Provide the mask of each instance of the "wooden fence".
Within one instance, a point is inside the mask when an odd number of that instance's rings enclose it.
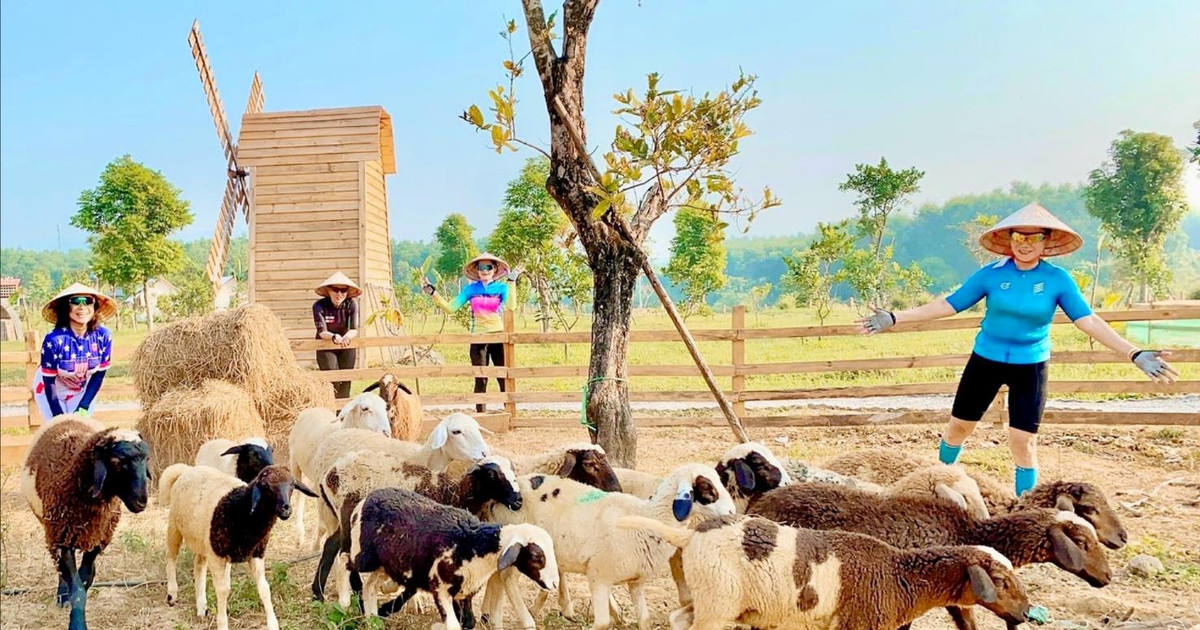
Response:
[[[964,366],[969,354],[923,355],[860,359],[758,363],[746,362],[746,341],[858,335],[854,325],[746,328],[744,307],[734,308],[729,328],[692,330],[695,340],[729,342],[729,363],[722,363],[710,352],[707,356],[715,376],[730,378],[729,398],[746,427],[825,426],[937,423],[945,421],[946,411],[840,412],[776,415],[746,415],[746,402],[954,393],[954,382],[794,389],[747,389],[748,376]],[[384,371],[417,385],[422,378],[460,378],[481,377],[505,379],[506,392],[421,395],[424,405],[504,404],[504,414],[485,418],[487,425],[496,429],[578,425],[579,420],[520,417],[518,403],[581,403],[582,391],[537,391],[537,379],[568,377],[585,382],[589,366],[522,366],[520,347],[532,344],[588,344],[591,332],[516,332],[511,310],[504,319],[504,332],[485,334],[446,334],[354,339],[351,348],[407,347],[448,344],[503,343],[506,366],[434,365],[381,367],[317,372],[326,381],[377,379]],[[1050,424],[1200,425],[1200,410],[1144,413],[1048,410],[1043,421]],[[1200,379],[1193,378],[1166,385],[1147,381],[1051,381],[1051,390],[1056,393],[1200,394]],[[6,403],[16,396],[28,403],[28,414],[4,417],[0,459],[7,462],[19,461],[28,443],[28,434],[41,425],[42,420],[26,384],[23,389],[5,388]],[[1099,313],[1109,322],[1200,319],[1200,303]],[[3,365],[24,364],[26,383],[31,383],[38,368],[40,346],[37,334],[27,331],[24,351],[1,353]],[[638,426],[724,426],[726,421],[713,410],[712,416],[634,416]],[[712,394],[706,390],[672,391],[632,391],[629,398],[635,402],[712,402]],[[890,334],[978,328],[981,317],[957,317],[938,321],[897,325]],[[1127,363],[1127,357],[1108,351],[1056,351],[1051,358],[1055,364]],[[628,376],[699,377],[695,364],[678,365],[629,365]],[[635,330],[628,335],[631,343],[680,341],[675,330]],[[98,412],[95,417],[108,424],[124,425],[136,422],[138,410]],[[1200,363],[1200,349],[1178,349],[1171,360],[1173,364]],[[293,341],[293,350],[306,351],[335,348],[331,343],[318,340]],[[104,397],[133,396],[130,386],[105,384]],[[1002,421],[1003,410],[994,405],[987,419]],[[1069,323],[1061,314],[1054,323]]]

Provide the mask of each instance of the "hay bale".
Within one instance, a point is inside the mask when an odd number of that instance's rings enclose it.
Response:
[[[280,320],[267,306],[252,304],[239,308],[186,319],[166,325],[147,336],[133,354],[131,366],[138,395],[143,405],[153,405],[168,392],[182,388],[196,388],[209,379],[221,380],[242,387],[256,399],[267,392],[273,383],[290,378],[298,368]]]
[[[155,478],[168,466],[174,463],[191,463],[199,446],[213,438],[239,439],[265,435],[264,425],[249,394],[243,389],[229,383],[208,379],[195,388],[179,389],[166,393],[144,411],[137,424],[137,428],[151,448],[150,468]]]
[[[275,454],[276,461],[285,461],[288,453],[288,436],[295,421],[300,412],[313,407],[325,407],[337,410],[332,382],[320,379],[315,373],[297,368],[293,365],[289,376],[270,383],[264,393],[254,397],[255,404],[264,424],[267,438]]]

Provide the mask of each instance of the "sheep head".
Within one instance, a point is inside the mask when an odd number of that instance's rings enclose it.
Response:
[[[250,484],[250,513],[254,513],[261,505],[265,506],[269,504],[274,513],[278,518],[286,520],[291,516],[290,496],[293,489],[314,498],[318,495],[301,482],[295,479],[286,466],[278,465],[273,465],[265,468],[258,474]]]
[[[463,508],[477,515],[489,501],[494,501],[513,511],[520,510],[523,503],[517,478],[510,460],[500,456],[489,456],[480,460],[465,474],[460,482],[459,491]]]
[[[451,461],[475,462],[489,455],[490,449],[482,435],[484,430],[472,416],[457,412],[451,414],[438,423],[428,438],[427,445],[431,448],[440,452]]]
[[[966,569],[963,603],[970,603],[983,606],[1004,620],[1011,627],[1027,621],[1030,605],[1024,586],[1014,572],[1012,564],[1000,554],[990,547],[979,546],[969,551],[969,559]]]
[[[1046,507],[1074,513],[1092,524],[1101,543],[1112,549],[1119,549],[1127,543],[1128,535],[1126,530],[1101,489],[1091,483],[1059,481],[1038,486],[1034,490],[1022,497],[1019,507]]]
[[[92,453],[93,460],[90,493],[93,499],[99,500],[114,497],[118,497],[131,512],[138,513],[144,510],[148,503],[149,474],[147,466],[150,453],[148,445],[135,429],[112,429],[101,434]]]
[[[622,488],[614,470],[608,461],[604,449],[598,445],[570,445],[566,447],[562,463],[555,475],[565,477],[608,492],[622,492]]]
[[[500,544],[503,550],[498,561],[498,570],[502,571],[515,566],[520,572],[528,577],[544,590],[556,590],[559,586],[558,577],[559,573],[551,537],[547,531],[535,525],[529,524],[518,524],[501,527]]]
[[[1058,511],[1046,529],[1046,543],[1052,553],[1052,561],[1061,568],[1084,579],[1089,585],[1099,588],[1108,584],[1111,579],[1111,569],[1092,525],[1072,512]]]
[[[337,417],[344,422],[344,426],[352,428],[363,428],[381,433],[390,438],[392,434],[387,404],[382,397],[374,393],[364,392],[356,396],[344,406]]]
[[[734,514],[736,510],[733,500],[728,491],[722,486],[720,478],[712,467],[698,464],[689,464],[677,468],[665,477],[650,500],[655,501],[666,501],[670,496],[673,517],[678,521],[687,522]]]
[[[732,496],[743,499],[763,494],[778,487],[790,484],[792,480],[786,469],[768,448],[760,443],[750,442],[732,447],[722,456],[715,469],[722,484]]]
[[[250,482],[265,468],[273,464],[273,451],[264,438],[249,438],[241,443],[231,447],[222,453],[222,456],[235,456],[235,472],[237,477],[243,481]]]

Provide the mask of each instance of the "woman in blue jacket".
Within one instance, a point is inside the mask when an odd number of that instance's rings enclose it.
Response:
[[[979,269],[953,293],[916,308],[894,312],[874,308],[874,315],[859,321],[865,334],[879,333],[900,322],[909,323],[943,318],[956,314],[986,298],[985,315],[957,389],[951,415],[940,442],[939,460],[949,465],[957,461],[963,445],[1003,384],[1009,387],[1009,443],[1015,466],[1015,491],[1019,497],[1037,484],[1036,436],[1045,406],[1050,352],[1050,326],[1056,310],[1060,307],[1077,328],[1112,350],[1123,353],[1152,380],[1172,383],[1179,374],[1163,359],[1171,353],[1139,349],[1118,334],[1092,310],[1067,271],[1042,259],[1070,253],[1082,246],[1082,237],[1040,205],[1034,202],[1018,210],[981,236],[980,245],[1004,258]]]

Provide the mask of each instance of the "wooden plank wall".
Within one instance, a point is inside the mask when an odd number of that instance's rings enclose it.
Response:
[[[377,161],[365,162],[365,197],[366,205],[365,262],[365,281],[387,287],[391,286],[393,282],[390,235],[386,185],[382,164]]]

